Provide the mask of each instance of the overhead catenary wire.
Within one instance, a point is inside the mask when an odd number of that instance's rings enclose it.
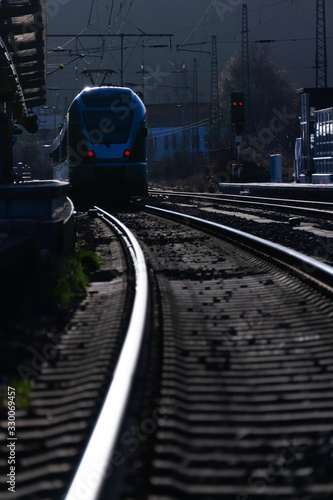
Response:
[[[69,37],[63,45],[64,49],[70,47],[73,42],[85,53],[85,58],[80,62],[74,62],[74,50],[71,56],[72,62],[82,68],[82,64],[88,64],[93,67],[112,67],[119,72],[120,64],[120,59],[116,52],[121,50],[120,44],[115,37],[115,33],[121,34],[126,24],[132,26],[134,34],[136,29],[143,36],[145,26],[140,26],[133,14],[134,0],[92,0],[88,3],[87,18],[90,14],[90,25],[85,27],[74,37]],[[174,32],[176,43],[171,44],[173,50],[176,46],[189,53],[182,55],[174,50],[167,57],[174,63],[182,61],[189,67],[190,48],[193,47],[193,51],[198,53],[198,69],[207,68],[210,58],[209,49],[205,50],[204,43],[210,44],[211,35],[216,33],[219,50],[219,61],[228,58],[234,44],[236,48],[241,39],[240,27],[234,40],[233,31],[239,11],[238,4],[225,12],[225,17],[222,23],[217,11],[217,5],[223,3],[218,0],[205,0],[199,15],[190,26],[185,26]],[[296,5],[297,13],[301,5],[299,0],[270,0],[266,2],[262,0],[257,0],[256,5],[249,5],[249,44],[264,43],[266,37],[264,33],[265,23],[270,26],[278,16],[282,17],[288,10]],[[146,67],[165,67],[161,50],[155,50],[155,54],[147,53],[138,55],[142,42],[147,47],[146,41],[142,38],[136,39],[124,39],[124,67],[127,73],[131,72],[130,67],[135,65],[139,66],[144,57]],[[270,33],[274,42],[275,50],[279,49],[277,43],[291,43],[314,40],[312,33],[303,33],[299,30],[294,32],[296,36],[291,38],[281,36],[281,29],[276,38]],[[94,32],[101,43],[93,44],[88,39]],[[193,45],[189,48],[189,44],[201,43],[202,47]],[[99,50],[102,57],[97,60]],[[68,57],[69,53],[65,53],[64,57]],[[225,4],[232,4],[226,0]],[[125,78],[130,78],[129,73]],[[184,19],[190,19],[187,15]],[[198,52],[196,48],[203,51]]]
[[[192,31],[180,45],[181,46],[187,42],[187,40],[191,38],[206,16],[209,11],[213,5],[214,4],[214,0],[212,0],[204,13],[201,18],[196,25]]]
[[[114,18],[114,23],[121,18],[121,25],[117,30],[118,34],[125,21],[128,22],[127,18],[135,0],[130,0],[130,4],[128,5],[126,0],[124,2],[120,2],[118,11]],[[183,46],[191,38],[198,28],[200,26],[206,25],[211,26],[214,21],[212,19],[207,23],[203,23],[210,10],[214,11],[214,0],[212,0],[199,20],[185,40],[179,44],[179,47]],[[88,24],[75,36],[64,43],[62,47],[65,47],[77,37],[84,34],[88,29],[93,29],[96,24],[100,19],[101,15],[96,17],[93,21],[91,20],[93,8],[95,4],[95,0],[92,0],[91,3]],[[260,12],[260,17],[259,21],[261,24],[272,18],[273,16],[277,15],[280,11],[276,12],[271,16],[263,20],[261,18],[263,9],[287,3],[289,5],[282,7],[285,8],[292,4],[291,0],[282,0],[264,7],[261,1]],[[111,17],[115,7],[114,6],[115,0],[113,0],[112,3],[110,12],[108,16],[108,24],[105,30],[99,28],[98,35],[108,37],[111,29]],[[205,30],[205,38],[206,40],[210,37],[209,30]],[[123,17],[122,12],[127,4],[129,8]],[[109,10],[109,2],[106,2],[105,8]],[[128,23],[134,26],[142,33],[142,30],[141,30],[130,22]],[[228,16],[228,19],[239,14],[235,14]],[[254,12],[259,9],[253,9],[249,12]],[[232,41],[224,40],[225,43],[229,43]],[[221,43],[219,39],[217,43]]]
[[[112,0],[112,3],[110,11],[108,26],[109,30],[111,27],[111,20],[113,12],[114,4],[115,0]]]
[[[91,17],[94,4],[94,0],[91,1],[91,6],[89,16],[87,25],[89,26],[90,24]]]

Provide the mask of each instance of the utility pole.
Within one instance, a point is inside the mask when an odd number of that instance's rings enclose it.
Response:
[[[198,85],[197,64],[197,60],[195,57],[193,60],[193,123],[194,125],[192,139],[192,151],[199,152],[199,139],[198,120],[199,116],[198,109]]]
[[[218,146],[218,142],[220,137],[220,115],[219,102],[218,79],[218,73],[217,50],[217,43],[216,36],[212,35],[212,40],[211,65],[211,80],[210,103],[210,149],[213,150]]]
[[[241,91],[244,93],[245,97],[248,114],[249,118],[250,102],[250,83],[249,60],[249,55],[248,32],[248,23],[247,4],[242,4],[242,35],[241,58]]]
[[[327,87],[327,64],[326,41],[326,30],[325,7],[325,0],[317,0],[316,28],[316,87]]]

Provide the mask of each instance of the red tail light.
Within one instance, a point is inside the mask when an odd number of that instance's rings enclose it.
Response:
[[[88,157],[93,158],[95,157],[95,155],[94,151],[90,150],[89,152],[88,150]]]
[[[129,150],[125,150],[124,152],[124,156],[128,158],[129,157],[131,156],[131,151]]]

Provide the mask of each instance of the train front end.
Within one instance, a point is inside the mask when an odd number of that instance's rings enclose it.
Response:
[[[70,182],[75,192],[82,194],[86,192],[90,194],[95,193],[117,197],[127,197],[131,195],[146,195],[147,188],[146,138],[147,134],[146,123],[146,109],[140,98],[130,88],[116,87],[96,87],[83,90],[73,101],[68,112],[68,146],[67,151]]]

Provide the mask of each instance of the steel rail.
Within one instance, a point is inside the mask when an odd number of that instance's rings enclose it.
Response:
[[[165,195],[189,197],[202,198],[214,201],[214,200],[218,201],[221,200],[225,201],[229,200],[233,201],[247,201],[261,203],[267,203],[269,204],[273,202],[277,203],[288,204],[292,206],[300,206],[316,208],[320,209],[320,207],[328,208],[333,210],[333,202],[299,199],[282,198],[259,196],[254,196],[250,194],[240,194],[218,193],[181,192],[168,189],[164,189],[150,188],[149,192],[151,195],[158,194]]]
[[[326,209],[328,211],[333,210],[333,204],[332,202],[298,199],[283,198],[254,196],[252,195],[241,195],[233,194],[219,193],[219,197],[223,200],[245,201],[256,203],[269,204],[285,205],[289,205],[290,207],[303,208],[312,208],[320,210]]]
[[[95,206],[96,213],[121,236],[130,253],[135,271],[135,296],[130,320],[125,339],[104,404],[84,454],[65,498],[67,500],[97,500],[105,479],[109,474],[118,437],[135,375],[141,348],[146,328],[148,309],[148,274],[144,256],[139,244],[130,230],[110,214]]]
[[[143,205],[144,208],[152,212],[159,212],[170,217],[176,218],[182,222],[188,222],[217,231],[232,239],[237,241],[245,246],[253,248],[264,254],[269,258],[273,258],[287,266],[296,270],[298,274],[314,281],[319,285],[324,285],[329,288],[330,292],[333,292],[333,267],[319,261],[287,247],[281,245],[231,227],[209,221],[185,214],[164,209],[148,205]]]
[[[333,219],[333,204],[328,202],[283,199],[247,196],[230,194],[208,194],[186,193],[167,191],[152,190],[149,194],[159,194],[168,196],[181,197],[195,199],[200,199],[203,201],[208,201],[231,204],[236,204],[239,208],[246,207],[259,208],[263,210],[276,210],[282,212],[287,212],[312,218]]]

